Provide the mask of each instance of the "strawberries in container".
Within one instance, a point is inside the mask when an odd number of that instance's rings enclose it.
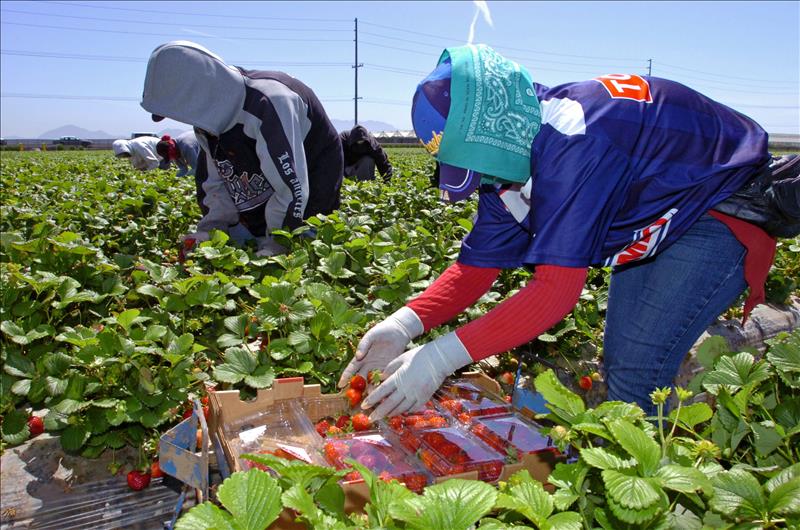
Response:
[[[407,413],[391,417],[385,420],[386,424],[397,434],[402,436],[407,431],[417,431],[434,428],[442,428],[450,425],[448,419],[440,412],[433,408],[433,404],[429,401],[426,405],[427,408],[419,412]]]
[[[463,431],[455,427],[423,431],[416,434],[419,441],[417,455],[425,467],[436,476],[442,476],[458,474],[470,471],[477,471],[479,480],[487,482],[495,482],[502,472],[505,460],[504,456]]]
[[[546,452],[560,453],[552,444],[550,438],[542,434],[538,425],[515,413],[510,415],[476,418],[470,427],[471,432],[480,438],[499,453],[504,454],[509,462],[516,462],[525,454],[530,454]]]
[[[364,435],[355,435],[348,437],[326,441],[322,451],[326,460],[337,469],[349,467],[345,460],[350,458],[365,466],[384,480],[395,479],[404,484],[413,491],[420,492],[428,483],[429,476],[411,457],[378,432]],[[360,474],[356,473],[345,477],[345,481],[361,480]]]
[[[479,387],[467,380],[456,379],[446,381],[435,395],[434,400],[440,407],[446,410],[461,423],[469,423],[476,417],[503,414],[508,414],[512,412],[511,406],[500,397]]]

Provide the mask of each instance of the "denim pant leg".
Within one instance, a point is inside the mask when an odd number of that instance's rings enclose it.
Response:
[[[724,224],[705,213],[678,241],[651,259],[614,270],[611,277],[604,340],[604,358],[609,400],[636,402],[650,415],[656,412],[648,395],[657,387],[671,386],[685,356],[696,340],[710,324],[736,300],[746,287],[743,269],[745,249]]]

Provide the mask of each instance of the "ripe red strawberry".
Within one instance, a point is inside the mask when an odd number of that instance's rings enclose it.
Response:
[[[363,393],[366,388],[367,384],[366,379],[360,375],[356,375],[351,378],[349,383],[349,387]]]
[[[325,437],[329,428],[330,428],[330,425],[327,421],[323,420],[319,422],[318,422],[315,427],[317,432],[323,437]]]
[[[153,478],[158,478],[162,477],[164,473],[162,471],[160,468],[160,465],[158,460],[156,460],[151,464],[150,469],[150,476]]]
[[[578,385],[579,383],[580,388],[587,391],[591,389],[593,385],[593,381],[591,377],[589,376],[582,376],[579,380]]]
[[[502,471],[503,467],[503,463],[499,461],[491,461],[485,463],[481,465],[479,472],[479,476],[484,480],[489,481],[493,481],[497,479],[500,475]]]
[[[355,407],[362,399],[362,392],[357,390],[353,388],[349,388],[345,394],[349,402],[351,407]]]
[[[512,386],[514,385],[515,379],[514,375],[510,372],[503,372],[500,376],[500,380],[507,385]]]
[[[371,427],[371,423],[369,419],[366,415],[362,413],[357,413],[352,418],[352,423],[354,431],[362,431],[367,430]]]
[[[360,473],[356,471],[354,471],[345,475],[344,480],[347,482],[351,482],[356,481],[363,480]]]
[[[334,425],[340,429],[346,429],[350,423],[351,419],[350,416],[345,414],[346,415],[341,415],[336,421]]]
[[[29,429],[31,438],[37,436],[44,432],[44,428],[43,419],[40,417],[31,415],[27,422]]]
[[[391,428],[396,431],[400,431],[402,429],[403,425],[403,418],[400,415],[396,416],[390,417],[388,423]]]
[[[192,416],[192,411],[191,407],[187,409],[186,409],[183,414],[182,417],[183,419],[187,419]]]
[[[150,473],[143,472],[139,470],[131,470],[127,475],[127,483],[130,488],[135,491],[139,491],[147,487],[150,483],[151,477]]]

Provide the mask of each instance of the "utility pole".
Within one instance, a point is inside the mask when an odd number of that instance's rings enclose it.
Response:
[[[648,76],[650,77],[652,74],[652,59],[648,59]]]
[[[361,99],[358,95],[358,69],[364,65],[358,62],[358,20],[356,16],[354,20],[354,48],[355,54],[354,59],[354,63],[352,67],[354,70],[354,126],[358,124],[358,100]]]

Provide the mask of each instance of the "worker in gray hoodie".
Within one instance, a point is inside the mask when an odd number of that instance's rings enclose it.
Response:
[[[259,257],[283,253],[287,250],[272,239],[271,231],[282,228],[295,229],[308,217],[331,212],[339,206],[343,167],[342,147],[338,134],[326,114],[321,103],[311,89],[296,79],[282,72],[249,70],[227,65],[220,57],[199,45],[188,41],[174,41],[159,46],[152,53],[148,62],[141,105],[157,121],[167,117],[193,126],[201,149],[195,176],[198,202],[203,214],[195,233],[185,236],[198,242],[207,239],[211,229],[223,230],[240,242],[253,236],[257,242]]]

